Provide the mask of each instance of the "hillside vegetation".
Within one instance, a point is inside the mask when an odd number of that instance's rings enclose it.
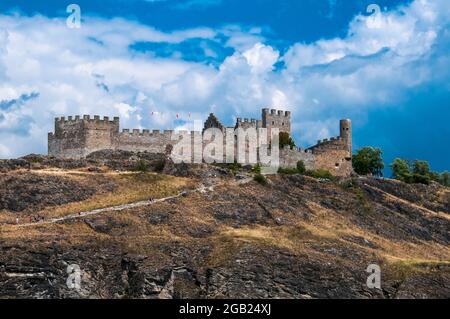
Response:
[[[356,177],[331,181],[300,175],[282,175],[267,177],[267,184],[252,180],[253,172],[206,166],[191,167],[166,164],[163,172],[139,171],[109,167],[105,162],[91,162],[69,168],[35,162],[29,167],[5,167],[0,175],[0,298],[32,297],[37,298],[270,298],[450,298],[450,190],[433,182],[429,185],[409,184],[394,180]],[[55,222],[42,222],[96,209],[147,200],[148,205],[84,216]],[[382,289],[368,289],[366,268],[371,264],[379,264],[382,270]],[[82,271],[81,290],[71,290],[66,286],[67,267],[77,263]],[[186,192],[181,196],[159,202],[154,200]]]

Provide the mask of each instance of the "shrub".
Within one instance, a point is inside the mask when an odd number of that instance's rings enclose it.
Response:
[[[279,175],[280,174],[287,175],[292,175],[299,174],[299,171],[297,169],[293,168],[281,168],[281,166],[278,170]]]
[[[265,177],[261,174],[257,174],[254,176],[254,180],[260,184],[263,185],[267,185],[268,183],[266,177]]]
[[[357,184],[357,180],[355,178],[351,178],[340,182],[339,185],[341,188],[346,189],[350,189],[354,188]]]
[[[148,172],[149,170],[149,166],[147,162],[143,160],[139,160],[134,169],[134,171],[141,172]]]
[[[382,157],[382,153],[381,149],[377,148],[369,147],[365,147],[357,151],[357,152],[353,157],[352,164],[353,162],[353,167],[356,173],[360,175],[368,175],[370,174],[376,176],[383,176],[382,171],[384,168],[384,163]]]
[[[297,164],[296,168],[284,168],[280,167],[278,170],[279,175],[280,174],[289,175],[301,174],[305,174],[306,173],[306,169],[303,161],[298,161]]]
[[[233,172],[235,172],[242,169],[243,168],[241,164],[236,162],[232,163],[213,163],[212,165],[222,168],[228,169],[229,170]]]
[[[297,162],[297,169],[298,173],[303,174],[307,171],[306,170],[304,162],[300,160],[300,161]]]
[[[233,171],[237,171],[241,169],[242,169],[242,165],[240,163],[234,162],[236,163],[231,163],[227,164],[227,168]]]
[[[160,160],[156,163],[154,168],[155,172],[162,172],[164,169],[166,162],[163,158],[162,160]]]
[[[428,185],[431,181],[431,180],[430,176],[426,175],[417,174],[413,174],[412,182],[415,183],[425,184]]]
[[[257,174],[261,174],[261,166],[259,163],[255,165],[252,169],[253,172]]]
[[[317,170],[307,171],[307,175],[308,175],[315,178],[321,178],[326,179],[333,180],[334,177],[333,176],[328,170],[323,169],[319,169]]]

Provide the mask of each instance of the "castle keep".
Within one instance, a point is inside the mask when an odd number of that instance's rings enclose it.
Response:
[[[173,137],[174,131],[126,129],[120,130],[119,118],[115,116],[112,120],[107,117],[102,119],[98,116],[91,117],[87,115],[64,118],[55,118],[55,132],[48,134],[48,154],[60,158],[83,158],[96,151],[108,149],[113,150],[121,150],[139,152],[161,153],[169,155],[178,140]],[[280,149],[279,154],[280,166],[284,168],[295,168],[298,161],[303,161],[307,169],[325,169],[337,176],[348,176],[352,171],[351,157],[352,153],[352,136],[350,120],[340,120],[340,135],[336,137],[319,141],[316,145],[306,149],[286,147]],[[196,138],[202,137],[207,129],[214,128],[222,131],[240,129],[246,130],[250,128],[261,129],[267,129],[269,137],[273,128],[291,135],[291,113],[272,109],[262,109],[262,119],[244,119],[238,118],[234,127],[225,127],[212,113],[205,122],[203,132],[191,132],[192,143]],[[207,143],[203,141],[202,148],[207,147]],[[196,156],[193,150],[192,157]]]

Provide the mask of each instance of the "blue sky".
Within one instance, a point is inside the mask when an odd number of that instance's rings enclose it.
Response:
[[[180,125],[175,116],[203,119],[212,110],[229,125],[236,115],[244,117],[259,116],[261,107],[282,107],[294,112],[294,137],[301,146],[313,145],[317,139],[337,135],[339,118],[352,118],[354,125],[354,148],[370,145],[381,147],[388,163],[397,156],[429,160],[435,170],[450,169],[449,127],[450,113],[449,35],[450,3],[444,0],[429,1],[373,0],[247,0],[134,0],[72,1],[82,7],[82,29],[68,29],[65,23],[67,17],[65,1],[20,1],[1,0],[0,9],[0,157],[20,156],[30,152],[46,153],[46,132],[52,130],[52,117],[81,114],[120,115],[123,128],[163,128]],[[374,2],[381,8],[380,14],[367,13],[367,7]]]

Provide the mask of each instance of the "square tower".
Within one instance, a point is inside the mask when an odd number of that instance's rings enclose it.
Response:
[[[268,128],[269,136],[272,128],[278,128],[280,132],[285,132],[291,135],[291,111],[285,111],[266,108],[262,110],[262,128]]]
[[[111,122],[108,116],[102,119],[97,115],[92,118],[88,115],[81,117],[76,115],[74,119],[71,115],[67,119],[63,117],[55,119],[55,133],[49,133],[48,138],[48,154],[60,158],[82,158],[95,151],[107,149],[114,149],[117,135],[119,131],[119,118],[115,117]]]

